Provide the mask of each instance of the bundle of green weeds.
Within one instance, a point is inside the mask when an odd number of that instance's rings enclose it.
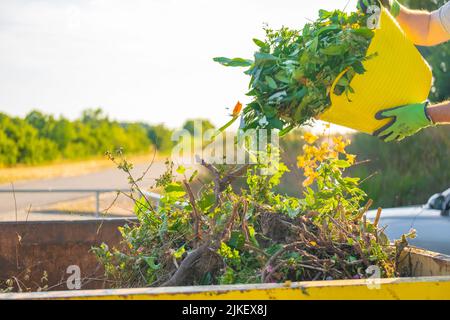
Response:
[[[349,84],[355,74],[363,74],[365,70],[362,62],[371,57],[366,56],[367,50],[374,35],[373,31],[367,27],[367,15],[359,11],[348,14],[338,10],[330,12],[320,9],[318,20],[305,25],[302,30],[294,30],[284,27],[279,30],[265,29],[266,37],[264,41],[253,39],[259,49],[255,54],[253,60],[238,58],[231,59],[222,57],[213,59],[226,66],[249,67],[244,73],[251,77],[249,85],[250,91],[246,94],[254,98],[244,109],[244,130],[253,129],[280,129],[282,134],[286,133],[297,126],[308,123],[327,109],[331,105],[330,97],[331,89],[334,82],[342,72],[347,71],[345,75],[339,80],[333,94],[341,95],[355,92]]]
[[[299,165],[303,168],[306,179],[304,183],[307,187],[303,198],[285,196],[274,191],[284,173],[289,170],[282,162],[273,176],[260,175],[264,165],[228,167],[217,167],[202,161],[202,165],[211,175],[211,182],[205,182],[195,174],[190,176],[182,166],[177,169],[178,177],[174,176],[173,164],[169,164],[167,172],[156,181],[162,195],[157,208],[143,196],[136,200],[136,214],[139,222],[121,228],[123,239],[122,246],[111,248],[105,244],[93,250],[104,267],[108,281],[115,287],[172,286],[252,283],[363,278],[369,278],[374,270],[378,270],[378,276],[384,278],[400,276],[399,259],[407,243],[406,238],[415,234],[405,235],[392,246],[378,222],[381,211],[373,222],[366,220],[366,213],[370,206],[363,191],[358,186],[358,179],[344,176],[344,170],[354,162],[354,157],[344,152],[345,142],[340,138],[336,138],[333,146],[326,142],[315,144],[315,137],[305,136],[305,141],[309,141],[304,153],[299,159]],[[246,182],[240,189],[231,185],[232,181],[241,176],[246,177]],[[123,169],[128,167],[127,163],[118,165]]]

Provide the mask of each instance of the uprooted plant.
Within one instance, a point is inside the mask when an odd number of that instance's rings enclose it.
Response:
[[[331,104],[330,94],[334,93],[338,95],[355,93],[350,84],[355,75],[365,73],[363,62],[374,56],[367,56],[367,51],[375,32],[368,27],[369,16],[359,11],[348,14],[339,10],[331,11],[320,10],[318,20],[306,24],[301,30],[295,30],[284,27],[279,30],[265,28],[266,36],[264,40],[253,39],[258,48],[253,60],[234,58],[217,57],[214,60],[226,66],[239,67],[249,67],[244,73],[250,76],[249,89],[247,95],[252,97],[252,101],[243,109],[244,118],[243,129],[279,129],[283,135],[295,127],[309,122],[326,110]],[[238,117],[234,117],[225,127],[229,126]],[[334,88],[332,83],[337,82]]]
[[[371,266],[378,267],[382,277],[399,276],[398,260],[407,243],[407,237],[413,237],[414,233],[404,236],[392,245],[378,225],[380,210],[376,220],[370,223],[365,216],[371,202],[366,200],[366,195],[358,186],[358,179],[344,176],[344,170],[354,163],[354,156],[346,153],[345,148],[348,142],[338,136],[331,141],[319,142],[315,136],[306,133],[304,152],[298,159],[298,165],[304,169],[306,190],[303,198],[289,197],[272,191],[288,168],[282,162],[273,176],[266,176],[259,174],[264,165],[258,165],[230,168],[217,166],[201,161],[201,165],[209,172],[212,178],[210,182],[201,182],[196,191],[192,186],[200,180],[196,173],[189,175],[184,167],[178,167],[176,177],[173,163],[168,162],[168,171],[157,180],[156,185],[163,192],[158,206],[151,206],[145,197],[136,201],[135,210],[139,223],[127,225],[120,229],[123,236],[122,247],[110,248],[105,244],[93,250],[105,268],[106,276],[113,282],[115,287],[168,286],[273,282],[360,278],[368,278],[366,271]],[[237,190],[231,183],[241,176],[246,176],[246,186]]]

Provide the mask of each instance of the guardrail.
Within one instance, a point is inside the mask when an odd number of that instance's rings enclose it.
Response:
[[[96,200],[96,208],[95,217],[100,218],[100,194],[106,193],[119,192],[130,192],[130,189],[60,189],[56,188],[38,189],[16,189],[10,188],[12,189],[0,189],[0,193],[80,193],[95,194]],[[158,206],[161,195],[154,193],[145,191],[144,194],[148,199],[156,202],[156,206]]]

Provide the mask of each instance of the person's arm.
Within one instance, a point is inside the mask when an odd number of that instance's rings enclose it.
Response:
[[[441,124],[450,123],[450,101],[446,101],[448,102],[444,102],[431,106],[430,105],[427,109],[428,114],[432,121],[436,124]]]
[[[439,44],[450,40],[450,2],[448,2],[438,9],[432,12],[417,10],[412,10],[402,5],[396,0],[358,0],[358,8],[364,12],[367,12],[370,6],[378,5],[380,3],[389,10],[394,17],[395,17],[406,34],[416,45],[431,46]]]
[[[444,28],[441,17],[443,8],[437,10],[430,13],[430,12],[418,10],[412,10],[400,5],[400,12],[396,18],[400,25],[407,35],[416,45],[431,46],[439,44],[450,40],[450,33]],[[448,2],[445,6],[449,6]]]
[[[377,120],[390,119],[389,123],[388,123],[373,134],[386,142],[393,141],[399,141],[418,132],[422,129],[440,124],[450,124],[450,101],[441,103],[430,106],[428,102],[408,105],[383,110],[374,115]]]

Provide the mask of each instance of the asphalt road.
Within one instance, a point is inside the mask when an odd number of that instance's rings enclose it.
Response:
[[[17,212],[18,220],[27,220],[68,219],[72,219],[85,218],[74,215],[67,217],[63,215],[52,216],[47,214],[32,213],[28,215],[29,207],[40,207],[46,205],[94,195],[93,194],[67,193],[53,193],[15,193],[15,200],[13,193],[0,193],[0,221],[14,221],[16,218],[16,208]],[[107,169],[98,172],[72,177],[62,177],[45,180],[27,181],[14,183],[14,189],[121,189],[129,189],[127,174],[117,169]],[[147,188],[152,186],[154,182],[165,170],[165,165],[161,162],[155,162],[144,178],[140,183],[140,187]],[[136,165],[132,172],[134,177],[140,177],[149,164],[143,164],[141,165]],[[11,184],[0,185],[0,190],[12,190]]]

